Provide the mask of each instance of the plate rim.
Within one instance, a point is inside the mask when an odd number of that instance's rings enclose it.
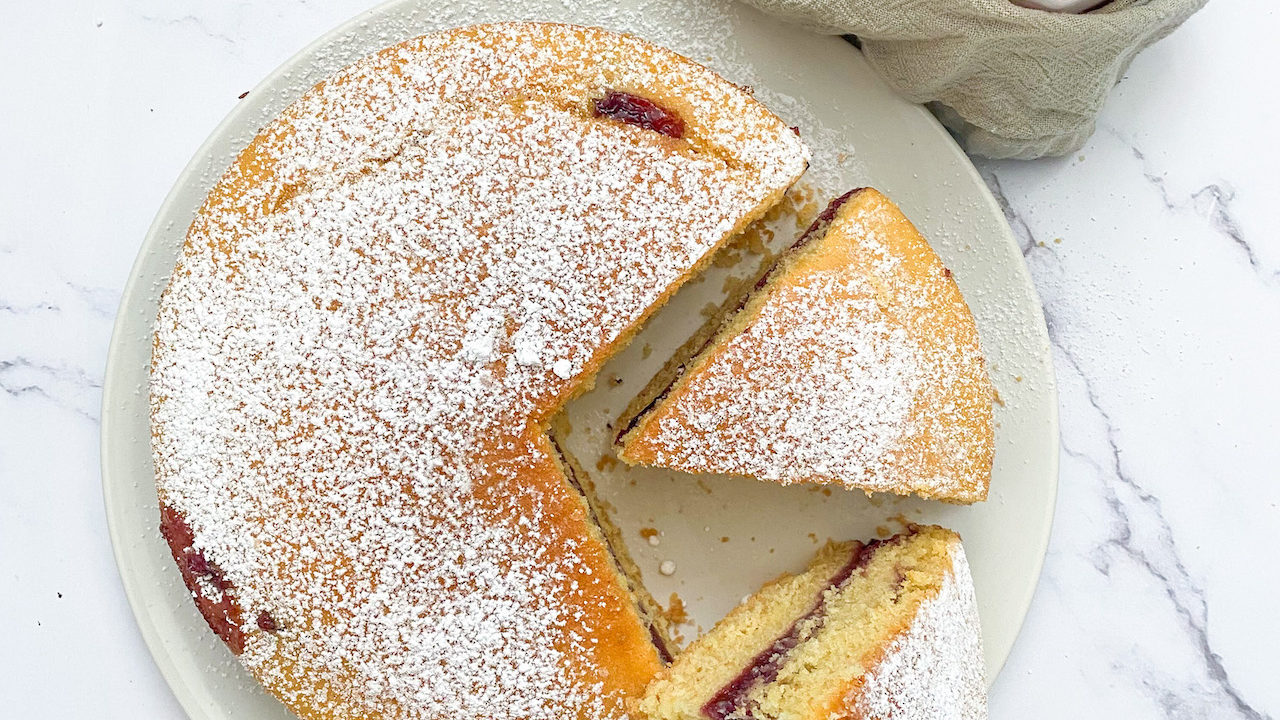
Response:
[[[181,191],[202,174],[215,146],[228,135],[231,128],[255,112],[253,104],[236,103],[213,128],[177,176],[151,221],[129,270],[112,325],[105,364],[100,408],[99,463],[107,530],[124,593],[147,649],[169,688],[187,715],[195,717],[197,699],[171,656],[163,635],[147,610],[147,601],[138,582],[131,578],[124,526],[110,488],[119,483],[110,471],[115,421],[112,405],[121,392],[135,390],[121,387],[125,380],[121,371],[130,322],[128,310],[138,304],[147,256],[157,248]],[[902,111],[920,115],[958,162],[968,180],[976,187],[989,212],[999,219],[1001,240],[1014,251],[1019,261],[1012,272],[1028,297],[1035,301],[1034,350],[1038,360],[1043,359],[1048,370],[1044,390],[1048,408],[1046,435],[1052,437],[1052,449],[1046,455],[1049,503],[1045,506],[1044,530],[1036,540],[1041,549],[1034,566],[1034,579],[1020,599],[1014,645],[1019,637],[1043,576],[1059,496],[1061,439],[1059,397],[1057,379],[1043,303],[1004,211],[971,159],[941,123],[924,106],[904,100]],[[287,58],[253,86],[250,95],[270,87],[309,58],[313,58],[370,19],[396,11],[399,6],[423,8],[431,3],[418,0],[385,0],[326,31]],[[988,688],[993,686],[1012,654],[1013,644],[987,679]],[[862,54],[858,48],[847,43],[849,53]]]

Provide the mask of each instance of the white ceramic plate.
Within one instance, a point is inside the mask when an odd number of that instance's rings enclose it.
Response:
[[[1056,492],[1058,445],[1055,388],[1044,320],[1020,253],[1000,210],[965,156],[928,112],[891,94],[854,48],[838,38],[815,36],[724,0],[686,4],[676,0],[543,0],[444,2],[397,0],[361,15],[312,44],[263,81],[217,128],[178,180],[145,239],[123,297],[109,353],[102,420],[103,483],[110,531],[125,588],[146,642],[180,702],[192,718],[288,718],[289,713],[257,685],[201,620],[159,535],[147,406],[147,372],[157,300],[176,259],[187,226],[207,191],[262,124],[317,81],[368,52],[434,29],[492,20],[543,19],[599,25],[640,35],[706,63],[736,81],[754,86],[759,97],[801,131],[816,153],[807,181],[821,202],[850,186],[873,185],[892,197],[929,238],[952,270],[976,316],[1001,402],[997,409],[997,448],[990,500],[972,507],[762,484],[740,479],[703,478],[652,470],[626,471],[605,463],[593,473],[654,593],[661,601],[678,592],[692,615],[685,636],[710,626],[744,596],[781,571],[799,568],[825,538],[868,538],[904,519],[941,523],[962,532],[971,562],[980,606],[989,678],[994,680],[1014,641],[1033,594],[1047,545]],[[605,425],[681,340],[703,321],[698,309],[719,299],[724,275],[746,272],[741,267],[715,269],[712,276],[685,289],[603,373],[598,389],[571,404],[568,448],[590,469],[607,449]],[[640,538],[642,527],[660,531],[656,546]],[[674,575],[659,574],[660,562],[674,561]],[[775,242],[789,242],[789,227]]]

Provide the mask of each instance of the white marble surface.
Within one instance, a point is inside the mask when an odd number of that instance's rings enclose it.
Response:
[[[1269,546],[1280,521],[1280,187],[1277,144],[1280,13],[1264,0],[1219,0],[1138,59],[1105,108],[1096,137],[1075,157],[1053,161],[978,163],[1004,204],[1046,306],[1061,389],[1063,467],[1055,530],[1041,585],[1019,641],[991,696],[992,717],[1280,718],[1280,622],[1272,608],[1280,590],[1280,563]],[[0,501],[0,689],[5,717],[182,717],[143,644],[123,596],[106,534],[98,470],[98,409],[106,347],[119,293],[151,216],[188,158],[242,93],[303,45],[367,5],[367,0],[198,3],[193,0],[7,4],[0,12]]]

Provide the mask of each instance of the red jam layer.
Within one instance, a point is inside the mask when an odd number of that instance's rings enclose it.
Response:
[[[855,188],[832,200],[824,210],[818,215],[807,229],[794,242],[787,252],[794,252],[816,239],[824,235],[841,207],[856,195],[867,188]],[[764,274],[757,282],[753,289],[758,290],[764,286],[777,268],[779,263],[775,263],[772,269]]]
[[[870,561],[876,548],[892,540],[874,540],[864,545],[858,544],[847,563],[832,576],[811,609],[794,621],[787,631],[753,659],[732,681],[721,688],[701,709],[702,715],[713,720],[727,720],[731,718],[754,718],[747,701],[750,691],[758,685],[772,682],[776,679],[790,652],[820,628],[825,617],[828,590],[841,588],[853,575]],[[813,620],[818,620],[812,627],[808,627]]]
[[[593,101],[595,114],[601,116],[648,129],[673,138],[682,138],[685,131],[684,122],[679,116],[654,102],[645,98],[625,92],[609,90],[604,96]]]
[[[187,522],[178,512],[162,503],[160,529],[182,574],[184,583],[195,599],[198,608],[212,629],[229,647],[237,655],[244,650],[244,636],[241,626],[241,610],[234,597],[233,587],[217,565],[209,561],[202,552],[194,547],[194,534]],[[201,579],[217,588],[216,598],[206,595],[201,584]]]

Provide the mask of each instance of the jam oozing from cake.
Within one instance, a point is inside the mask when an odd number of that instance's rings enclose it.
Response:
[[[645,128],[676,139],[682,138],[685,130],[684,122],[678,115],[650,100],[627,92],[609,90],[604,96],[593,101],[594,111],[596,115]]]
[[[878,547],[890,541],[874,540],[866,544],[858,544],[847,563],[831,577],[812,608],[794,621],[787,631],[761,652],[731,681],[720,689],[701,709],[702,715],[713,720],[727,720],[731,718],[753,718],[751,709],[747,704],[748,696],[754,687],[775,681],[790,652],[821,628],[826,614],[826,600],[830,593],[839,591],[854,575],[870,561]]]
[[[202,552],[194,547],[194,533],[183,517],[173,508],[162,504],[160,530],[168,544],[183,577],[184,583],[195,599],[199,610],[215,633],[224,640],[235,654],[240,654],[244,647],[244,636],[241,627],[241,609],[235,600],[231,584],[217,565],[209,561]]]
[[[280,628],[274,618],[266,611],[262,611],[258,616],[256,623],[261,630],[274,633]]]

